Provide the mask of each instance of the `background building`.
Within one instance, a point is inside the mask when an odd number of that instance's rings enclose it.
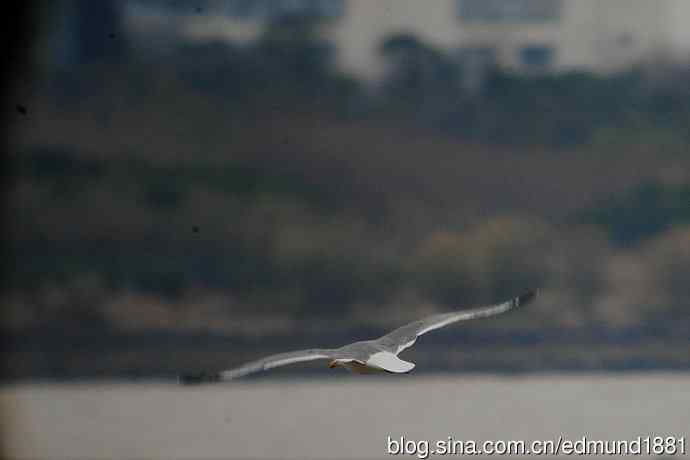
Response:
[[[375,79],[385,71],[385,64],[380,58],[379,47],[385,38],[402,33],[414,35],[426,43],[449,51],[470,66],[493,64],[523,72],[583,70],[607,73],[624,69],[647,59],[653,54],[683,55],[690,44],[690,34],[685,31],[683,18],[690,14],[690,5],[680,0],[661,0],[653,2],[642,0],[435,0],[424,2],[413,0],[382,0],[374,2],[366,0],[209,0],[196,7],[196,14],[189,14],[189,6],[180,7],[170,3],[138,0],[130,2],[130,26],[134,32],[150,35],[175,33],[192,40],[229,40],[241,43],[256,39],[271,20],[286,15],[299,15],[312,17],[320,21],[322,34],[337,46],[337,63],[342,69],[366,78]]]

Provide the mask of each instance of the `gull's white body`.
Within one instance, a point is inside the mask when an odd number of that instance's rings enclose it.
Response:
[[[357,360],[351,359],[336,359],[331,362],[331,367],[341,366],[355,373],[362,374],[368,374],[385,372],[394,373],[408,373],[415,367],[414,363],[408,362],[401,359],[393,353],[385,351],[372,354],[364,363]]]

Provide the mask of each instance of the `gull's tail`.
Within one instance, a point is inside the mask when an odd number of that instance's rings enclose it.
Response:
[[[178,376],[178,383],[185,385],[195,385],[207,383],[212,383],[220,381],[221,377],[220,373],[197,372],[195,373],[190,373],[182,374]]]

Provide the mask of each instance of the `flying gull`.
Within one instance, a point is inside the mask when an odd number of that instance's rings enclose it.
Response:
[[[364,374],[385,372],[392,373],[409,373],[416,365],[398,358],[398,354],[413,345],[420,336],[426,333],[457,322],[496,315],[527,304],[536,297],[538,291],[532,291],[504,302],[488,306],[465,310],[438,314],[405,325],[375,340],[359,341],[334,349],[309,349],[278,354],[254,361],[233,369],[220,372],[187,374],[180,376],[180,382],[185,384],[224,381],[232,380],[250,374],[290,364],[321,359],[329,360],[329,368],[343,367],[355,373]]]

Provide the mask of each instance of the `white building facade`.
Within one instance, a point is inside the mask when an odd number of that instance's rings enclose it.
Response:
[[[133,29],[149,30],[153,27],[174,27],[177,33],[193,41],[223,40],[246,42],[256,39],[272,18],[291,13],[310,15],[320,19],[320,30],[337,48],[337,63],[341,69],[366,79],[377,79],[385,70],[385,62],[381,59],[379,48],[383,40],[396,34],[410,34],[467,62],[491,63],[520,72],[556,72],[579,70],[607,73],[618,71],[659,56],[682,58],[690,54],[690,29],[685,23],[690,17],[690,0],[207,0],[196,14],[156,14],[155,1],[132,0],[130,23]]]

